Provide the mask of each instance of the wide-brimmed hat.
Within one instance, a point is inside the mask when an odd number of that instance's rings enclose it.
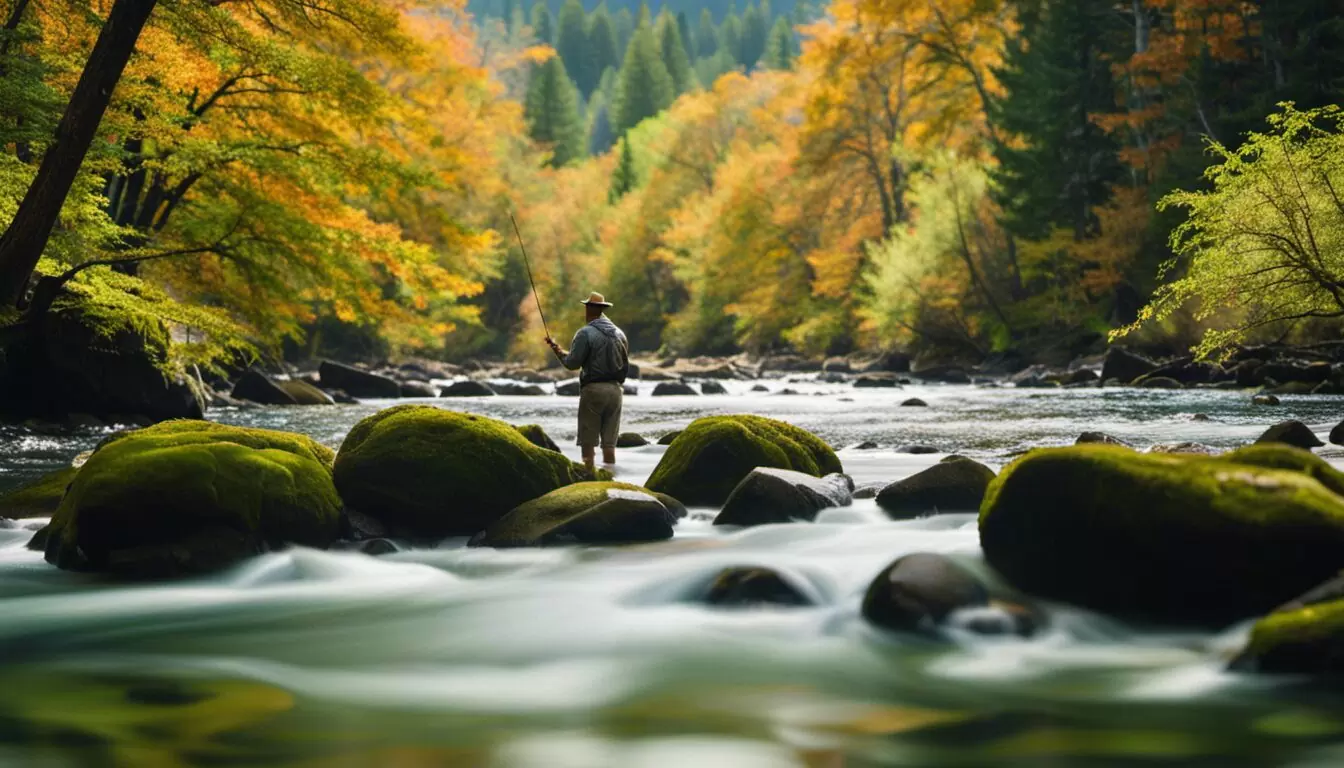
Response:
[[[606,307],[614,306],[611,303],[607,302],[602,294],[597,292],[591,292],[588,298],[580,303],[587,305],[592,305]]]

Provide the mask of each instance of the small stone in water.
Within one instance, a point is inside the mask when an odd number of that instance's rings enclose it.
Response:
[[[935,454],[940,452],[938,448],[932,446],[919,444],[901,445],[895,451],[899,453],[914,454]]]
[[[927,407],[927,403],[921,399],[917,398],[911,398],[900,403],[900,407]]]
[[[710,605],[728,607],[807,606],[813,602],[800,590],[777,572],[767,568],[751,567],[733,567],[721,571],[709,585],[703,597],[704,602]]]
[[[1277,396],[1270,394],[1265,394],[1252,397],[1252,404],[1259,405],[1279,405],[1280,401]]]

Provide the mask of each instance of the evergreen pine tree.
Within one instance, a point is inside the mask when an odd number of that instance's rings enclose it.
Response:
[[[586,97],[592,84],[600,73],[593,73],[590,78],[588,70],[586,17],[581,0],[565,0],[558,14],[555,48],[569,76],[579,88],[582,94]]]
[[[579,83],[580,90],[588,97],[599,87],[599,82],[606,69],[619,66],[620,57],[616,47],[617,43],[614,26],[604,1],[593,11],[588,20],[585,74],[589,81]]]
[[[996,122],[1006,134],[1024,139],[1020,142],[1005,142],[994,149],[1000,164],[994,172],[998,199],[1012,232],[1029,239],[1041,239],[1055,226],[1071,229],[1078,241],[1097,235],[1100,225],[1094,209],[1108,200],[1111,182],[1122,173],[1113,139],[1092,121],[1093,114],[1116,110],[1110,65],[1104,55],[1103,24],[1111,12],[1108,0],[1070,0],[1046,5],[1039,13],[1022,13],[1022,34],[1009,42],[1003,66],[997,73],[1005,93],[995,106]]]
[[[738,59],[740,63],[750,71],[764,54],[769,34],[768,23],[755,5],[751,4],[747,8],[741,20],[741,36],[739,44]]]
[[[618,78],[616,99],[612,111],[612,122],[617,135],[622,136],[641,121],[658,114],[670,105],[675,97],[674,83],[660,54],[659,45],[650,26],[642,25],[635,32],[627,49]]]
[[[589,155],[599,155],[604,153],[614,144],[615,138],[610,119],[610,113],[608,103],[601,90],[596,90],[593,95],[589,105],[588,150]]]
[[[669,74],[672,79],[675,94],[685,93],[694,87],[694,74],[679,33],[679,28],[675,20],[670,16],[665,14],[659,19],[658,30],[661,56]]]
[[[526,95],[524,115],[531,138],[539,143],[549,145],[553,154],[549,164],[558,168],[584,155],[585,131],[580,117],[578,92],[567,75],[563,64],[558,57],[551,57],[533,71]]]
[[[628,138],[623,139],[617,167],[613,172],[609,192],[609,202],[614,204],[635,187],[637,181],[632,150]]]
[[[780,70],[787,70],[791,68],[794,57],[794,33],[787,17],[781,16],[776,21],[771,30],[762,64],[769,69]]]
[[[688,61],[694,61],[697,56],[694,37],[690,29],[688,17],[684,11],[679,11],[676,15],[676,21],[679,33]]]
[[[709,9],[705,8],[701,11],[697,28],[695,46],[699,57],[703,58],[712,57],[718,50],[718,33]]]
[[[623,56],[633,36],[635,27],[634,18],[628,7],[623,7],[615,14],[614,23],[618,53],[621,57],[621,63],[623,63]]]
[[[741,50],[742,28],[741,21],[735,13],[731,12],[719,27],[718,34],[719,49],[729,54],[735,66],[741,62]]]
[[[642,27],[651,27],[653,22],[649,6],[647,2],[641,2],[635,22],[636,30]]]
[[[535,38],[538,42],[548,45],[554,45],[555,37],[554,22],[547,4],[544,0],[538,0],[531,10],[531,24]]]

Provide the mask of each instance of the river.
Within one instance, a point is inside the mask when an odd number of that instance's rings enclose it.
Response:
[[[0,764],[44,766],[481,766],[487,768],[701,768],[921,766],[1332,766],[1344,763],[1344,700],[1314,687],[1223,672],[1248,627],[1203,634],[1132,625],[1083,611],[1050,605],[1047,629],[1030,639],[957,635],[948,644],[876,631],[858,616],[859,597],[874,575],[900,554],[943,551],[983,570],[974,515],[946,515],[906,522],[887,522],[869,500],[850,507],[823,512],[818,521],[723,532],[708,525],[714,510],[693,510],[669,542],[623,548],[466,549],[461,539],[387,555],[296,550],[266,555],[209,578],[148,586],[118,586],[52,568],[22,546],[31,531],[0,528]],[[1106,389],[1043,391],[942,384],[870,391],[811,382],[789,384],[799,395],[748,392],[754,382],[730,382],[724,396],[651,398],[648,383],[625,404],[625,427],[653,438],[707,414],[751,412],[791,421],[831,441],[859,485],[893,481],[934,463],[943,455],[896,453],[897,444],[925,444],[1000,467],[1025,448],[1069,443],[1083,430],[1102,430],[1140,445],[1192,441],[1225,448],[1249,442],[1273,421],[1297,417],[1322,433],[1341,418],[1344,398],[1287,398],[1279,408],[1252,407],[1245,392]],[[767,565],[802,583],[818,606],[734,611],[695,604],[688,598],[723,566]],[[301,431],[335,447],[353,423],[389,403],[211,413],[219,421]],[[0,485],[67,462],[102,433],[43,435],[10,430],[0,444]],[[573,442],[575,399],[499,397],[437,401],[440,405],[543,426],[559,443]],[[618,479],[639,483],[649,476],[664,448],[621,450]],[[897,407],[909,396],[925,399],[928,408]]]

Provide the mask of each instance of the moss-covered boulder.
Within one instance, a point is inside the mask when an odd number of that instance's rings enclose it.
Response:
[[[226,566],[250,555],[288,544],[327,547],[339,533],[341,504],[331,478],[332,451],[303,435],[184,420],[115,435],[105,440],[78,471],[50,524],[45,552],[46,559],[59,567],[104,572],[127,577],[160,577],[200,573]]]
[[[335,462],[335,483],[348,507],[380,521],[395,533],[414,537],[468,535],[482,531],[515,507],[566,485],[590,478],[584,469],[557,452],[534,445],[510,424],[483,416],[448,411],[422,404],[391,407],[357,423],[341,446]]]
[[[877,504],[893,519],[904,519],[943,512],[969,512],[978,510],[988,487],[995,477],[994,473],[989,467],[961,456],[953,456],[929,468],[884,487],[876,496]]]
[[[1018,588],[1047,597],[1121,615],[1175,623],[1218,625],[1263,613],[1329,578],[1344,564],[1344,500],[1316,478],[1339,482],[1293,449],[1278,445],[1276,455],[1259,446],[1223,456],[1140,454],[1118,446],[1088,445],[1033,451],[1006,468],[988,489],[980,514],[980,539],[987,561]]]
[[[593,481],[566,486],[518,506],[488,527],[481,536],[472,541],[473,546],[504,547],[544,546],[558,544],[591,543],[595,544],[655,541],[672,538],[674,521],[685,514],[685,508],[674,499],[627,483]]]
[[[69,485],[79,470],[75,467],[71,466],[49,472],[0,494],[0,518],[21,519],[36,517],[49,517],[55,513]]]
[[[792,470],[819,477],[844,471],[840,461],[831,447],[810,432],[784,422],[753,415],[731,415],[699,418],[682,432],[669,447],[647,482],[647,488],[670,495],[691,506],[717,506],[723,504],[733,490],[754,468],[767,467]]]
[[[1271,614],[1254,625],[1248,645],[1233,663],[1233,669],[1280,674],[1312,674],[1338,678],[1344,674],[1344,600],[1335,600]]]
[[[560,448],[539,424],[520,425],[515,428],[530,442],[543,449],[560,452]]]

